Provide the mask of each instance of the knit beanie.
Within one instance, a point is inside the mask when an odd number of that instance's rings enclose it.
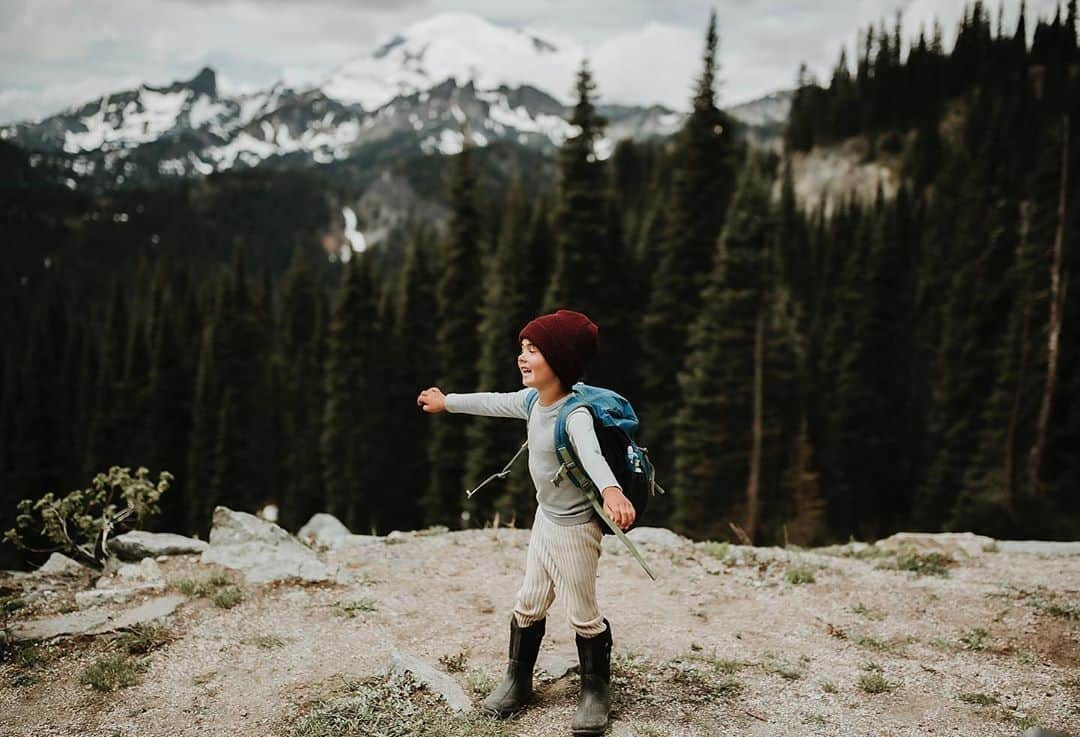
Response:
[[[598,346],[598,326],[582,313],[559,308],[555,313],[543,315],[534,319],[525,325],[519,333],[519,341],[527,339],[537,346],[565,389],[569,390],[577,381],[581,380],[588,364],[596,354]]]

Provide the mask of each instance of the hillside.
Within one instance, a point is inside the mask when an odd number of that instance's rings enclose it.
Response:
[[[1033,725],[1080,733],[1079,629],[1080,561],[1076,544],[996,542],[968,535],[914,536],[915,547],[897,546],[898,539],[809,550],[740,547],[688,541],[665,530],[645,528],[634,535],[660,578],[653,583],[614,539],[605,539],[598,585],[601,608],[613,624],[615,707],[610,735],[782,734],[1014,735]],[[557,599],[539,661],[537,703],[510,722],[498,723],[456,714],[403,676],[379,677],[391,657],[416,657],[448,675],[475,703],[504,669],[508,613],[520,579],[529,532],[521,529],[489,529],[447,533],[435,530],[376,538],[356,535],[317,555],[330,573],[326,582],[243,583],[241,572],[199,562],[198,555],[162,556],[157,560],[169,595],[189,591],[173,614],[140,631],[142,640],[104,635],[45,641],[0,665],[3,735],[255,735],[368,734],[384,723],[386,734],[560,735],[566,733],[577,699],[573,637]],[[73,595],[93,581],[89,572],[72,576],[7,574],[0,582],[7,594],[17,589],[31,603],[19,619],[40,621],[51,612],[75,609]],[[125,649],[150,651],[131,657],[144,664],[135,684],[109,693],[80,684],[80,676],[93,661]],[[212,603],[214,590],[243,592],[232,596]],[[221,580],[192,588],[221,572],[235,588]],[[119,612],[119,604],[86,609]]]

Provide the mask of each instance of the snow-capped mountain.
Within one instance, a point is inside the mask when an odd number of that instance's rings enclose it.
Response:
[[[298,90],[277,84],[266,90],[242,95],[223,94],[217,87],[215,71],[205,67],[192,79],[162,87],[148,86],[110,94],[38,121],[0,127],[0,139],[11,140],[35,156],[67,157],[72,175],[69,186],[84,178],[106,185],[168,177],[197,176],[228,169],[262,166],[317,166],[345,160],[386,161],[398,156],[452,154],[461,150],[466,138],[479,147],[504,140],[539,149],[557,147],[574,131],[567,121],[574,77],[583,54],[572,42],[557,42],[527,32],[498,27],[476,16],[448,12],[415,24],[371,51],[340,66],[313,88]],[[605,138],[598,143],[598,154],[606,157],[617,140],[671,135],[682,123],[683,115],[662,106],[600,104],[598,108],[608,121]],[[772,105],[764,118],[787,113],[782,103]],[[762,125],[759,106],[753,108],[754,124]]]

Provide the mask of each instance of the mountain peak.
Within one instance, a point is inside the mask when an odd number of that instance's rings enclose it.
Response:
[[[215,71],[209,67],[203,67],[196,76],[189,81],[187,85],[196,95],[203,94],[212,98],[217,96],[216,77]]]

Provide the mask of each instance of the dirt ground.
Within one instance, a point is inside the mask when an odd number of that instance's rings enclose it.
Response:
[[[702,544],[640,546],[660,578],[653,583],[614,539],[606,539],[597,583],[601,609],[613,625],[615,706],[609,735],[965,735],[1017,735],[1034,724],[1080,736],[1080,557],[991,552],[959,558],[944,577],[885,568],[895,557]],[[448,669],[476,703],[505,669],[509,614],[523,571],[529,530],[490,529],[406,537],[404,541],[327,552],[324,559],[349,583],[245,587],[246,599],[231,609],[218,608],[206,597],[192,597],[165,621],[173,641],[148,653],[138,684],[105,693],[80,684],[80,674],[96,657],[119,650],[110,637],[60,639],[37,647],[41,657],[29,665],[8,658],[0,667],[0,735],[116,737],[289,735],[292,722],[311,702],[339,691],[344,682],[379,673],[395,649]],[[510,733],[531,736],[568,735],[579,689],[576,674],[556,679],[539,673],[535,704],[509,722]],[[540,662],[576,661],[575,643],[560,601],[555,600]],[[215,571],[192,556],[166,559],[160,565],[170,583]],[[70,592],[59,582],[47,608],[70,606]],[[35,606],[25,616],[39,616],[44,606]]]

